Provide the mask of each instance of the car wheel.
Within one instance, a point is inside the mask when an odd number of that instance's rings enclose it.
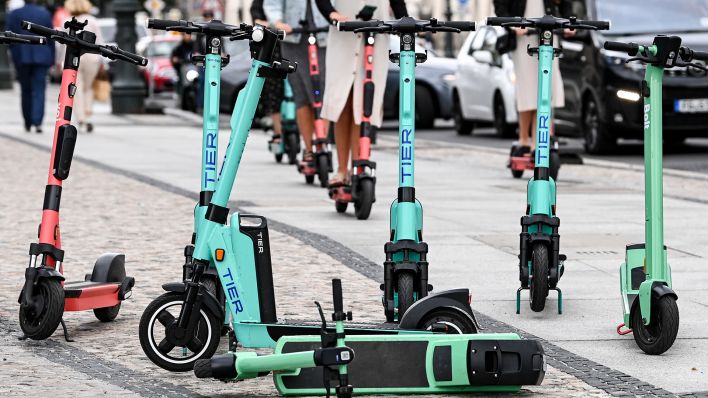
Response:
[[[494,98],[493,108],[494,112],[494,125],[496,133],[499,137],[504,138],[515,137],[517,125],[513,124],[506,123],[506,112],[503,98],[500,93],[497,92]]]
[[[582,120],[582,124],[585,141],[584,145],[587,152],[593,154],[599,154],[606,153],[616,146],[616,138],[611,135],[611,132],[606,124],[602,123],[600,119],[598,106],[594,98],[591,97],[586,100]]]
[[[415,90],[415,117],[416,127],[422,129],[431,129],[434,127],[435,115],[435,108],[433,104],[433,97],[429,90],[425,87],[420,85],[416,85]]]
[[[453,98],[453,109],[455,128],[458,135],[468,135],[472,134],[474,127],[474,123],[470,120],[465,118],[462,112],[462,109],[459,97],[456,93]]]

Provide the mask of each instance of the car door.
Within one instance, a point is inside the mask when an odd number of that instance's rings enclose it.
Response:
[[[491,56],[491,60],[480,64],[485,66],[480,69],[481,75],[476,83],[478,99],[480,103],[479,112],[481,120],[490,121],[494,119],[494,111],[493,107],[494,95],[499,84],[499,79],[505,76],[502,69],[502,60],[501,56],[496,49],[496,43],[498,38],[498,34],[496,29],[489,27],[485,33],[481,48],[477,52],[488,52]]]
[[[492,29],[488,27],[484,27],[476,32],[468,51],[466,61],[459,66],[462,73],[463,89],[460,94],[461,105],[467,118],[475,120],[483,116],[483,110],[485,105],[480,97],[482,90],[480,87],[488,77],[488,73],[490,68],[489,64],[479,62],[475,57],[475,52],[481,51],[484,44],[486,35]]]

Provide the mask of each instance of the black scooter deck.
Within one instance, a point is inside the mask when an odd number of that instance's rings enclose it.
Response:
[[[345,344],[354,350],[354,359],[348,367],[349,381],[353,386],[355,394],[380,393],[411,393],[474,392],[491,391],[502,392],[517,391],[521,385],[536,385],[541,383],[545,374],[545,365],[542,346],[534,340],[520,340],[516,334],[478,334],[474,335],[413,335],[347,336]],[[322,368],[307,368],[296,372],[275,374],[274,379],[279,392],[284,395],[318,395],[324,393]],[[292,336],[281,339],[276,348],[275,353],[288,353],[320,348],[319,338],[312,336]]]

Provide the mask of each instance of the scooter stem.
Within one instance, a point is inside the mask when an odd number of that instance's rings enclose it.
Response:
[[[649,86],[650,97],[648,102],[644,106],[644,147],[645,169],[645,211],[646,267],[647,279],[667,280],[666,269],[663,265],[664,261],[663,201],[663,180],[662,172],[663,168],[662,151],[663,147],[662,126],[662,91],[663,69],[653,65],[647,65],[645,78]]]

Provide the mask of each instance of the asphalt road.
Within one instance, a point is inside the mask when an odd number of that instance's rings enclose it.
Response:
[[[492,128],[476,128],[471,136],[461,136],[456,133],[451,121],[438,120],[436,124],[437,128],[432,130],[416,130],[416,138],[441,141],[441,142],[477,146],[507,151],[510,147],[513,139],[501,138],[497,137]],[[665,148],[664,163],[665,168],[708,174],[708,137],[698,139],[688,139],[684,145]],[[641,165],[643,161],[643,146],[641,141],[635,140],[624,140],[620,142],[614,153],[600,156],[587,154],[582,150],[583,143],[582,139],[562,137],[560,142],[566,144],[561,147],[569,152],[578,153],[582,158],[602,160]],[[397,135],[396,121],[387,121],[380,134],[387,135]]]

